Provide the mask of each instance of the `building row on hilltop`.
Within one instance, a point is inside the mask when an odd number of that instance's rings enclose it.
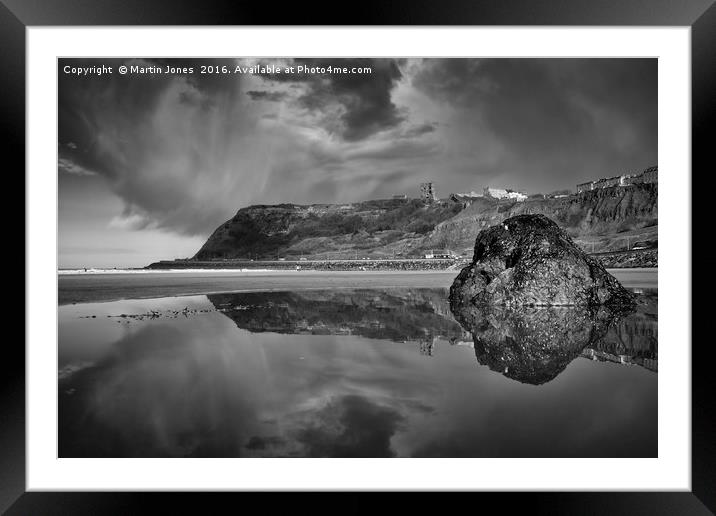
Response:
[[[505,189],[485,187],[482,194],[474,191],[457,193],[450,194],[450,199],[457,202],[462,202],[484,197],[501,200],[513,200],[519,202],[525,201],[528,197],[525,193],[510,189]],[[420,183],[420,198],[426,202],[432,202],[438,200],[433,182]],[[405,199],[408,197],[403,194],[395,194],[392,199]]]
[[[577,193],[598,189],[619,186],[626,186],[636,184],[643,184],[658,183],[658,166],[653,166],[635,174],[625,174],[577,184]],[[484,197],[500,200],[510,200],[518,202],[523,202],[529,198],[526,193],[508,188],[500,188],[484,187],[482,195],[474,191],[450,194],[450,198],[455,201],[468,202],[472,199]],[[438,200],[433,182],[425,182],[420,184],[420,198],[427,203]],[[541,196],[543,198],[560,198],[570,196],[569,191],[561,191]],[[393,195],[393,199],[407,199],[406,194]]]
[[[513,190],[509,188],[505,189],[485,187],[481,195],[473,191],[467,193],[451,194],[451,198],[470,198],[487,197],[502,200],[514,200],[520,202],[526,200],[527,196],[525,193]],[[431,202],[437,200],[436,192],[432,182],[426,182],[420,184],[421,199],[427,202]],[[404,198],[404,196],[395,195],[393,198]]]
[[[619,186],[626,186],[634,184],[639,184],[658,183],[658,166],[652,166],[637,174],[628,174],[604,178],[584,183],[577,184],[577,192],[580,193],[597,189]]]

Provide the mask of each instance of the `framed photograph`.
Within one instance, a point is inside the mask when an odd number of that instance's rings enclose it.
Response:
[[[692,319],[705,305],[692,303],[692,235],[706,235],[707,201],[692,195],[692,169],[705,166],[708,128],[713,122],[716,9],[710,1],[686,1],[683,6],[573,2],[568,9],[556,2],[456,3],[399,7],[362,4],[349,27],[330,15],[217,2],[199,5],[69,1],[58,4],[4,0],[0,8],[6,150],[25,171],[25,348],[15,347],[3,391],[3,453],[0,508],[10,514],[123,514],[141,511],[149,492],[352,492],[356,504],[370,504],[368,492],[470,492],[498,508],[517,499],[536,513],[663,514],[710,514],[716,505],[708,346],[692,346]]]

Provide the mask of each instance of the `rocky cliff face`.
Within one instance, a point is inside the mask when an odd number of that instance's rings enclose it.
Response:
[[[193,259],[201,260],[223,258],[275,258],[279,256],[294,258],[305,256],[319,257],[323,255],[352,257],[369,255],[375,257],[403,255],[412,242],[419,242],[441,222],[453,217],[463,209],[462,205],[447,201],[426,204],[416,199],[369,200],[361,203],[304,206],[289,204],[270,206],[253,206],[239,210],[235,216],[217,228]],[[393,245],[402,240],[402,245]]]
[[[532,214],[542,214],[553,220],[589,252],[597,252],[621,250],[641,240],[656,243],[658,236],[658,186],[654,184],[642,184],[626,187],[605,188],[557,199],[530,199],[524,202],[500,202],[487,198],[480,198],[454,217],[438,225],[422,244],[426,246],[442,246],[459,249],[472,246],[480,230],[517,215]]]
[[[500,201],[489,198],[478,198],[471,203],[449,200],[426,204],[417,199],[393,199],[344,204],[252,206],[239,210],[236,215],[217,228],[195,256],[196,261],[227,258],[264,259],[309,257],[318,258],[361,258],[416,257],[432,249],[448,249],[469,255],[478,232],[511,217],[524,214],[542,214],[553,220],[571,236],[579,246],[589,252],[603,252],[623,250],[641,241],[656,248],[658,236],[658,193],[656,184],[641,184],[625,187],[608,188],[556,199],[530,199],[524,202]]]

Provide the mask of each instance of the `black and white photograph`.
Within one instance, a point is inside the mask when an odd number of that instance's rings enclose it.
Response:
[[[58,58],[57,62],[58,128],[57,154],[58,214],[57,444],[59,457],[209,457],[658,458],[658,58],[225,58]]]

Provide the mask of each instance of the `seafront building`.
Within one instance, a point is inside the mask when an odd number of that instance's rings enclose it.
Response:
[[[423,256],[426,259],[453,259],[459,257],[449,249],[442,249],[440,250],[431,250]]]
[[[658,166],[653,166],[635,174],[627,174],[605,178],[579,184],[577,184],[577,192],[580,193],[597,189],[620,186],[618,187],[636,184],[643,184],[658,183]]]

